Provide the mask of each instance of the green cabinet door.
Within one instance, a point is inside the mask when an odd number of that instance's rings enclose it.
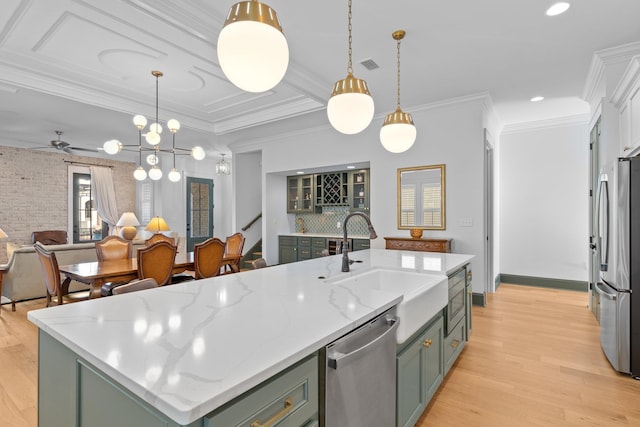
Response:
[[[287,213],[305,213],[314,212],[314,175],[304,175],[302,176],[291,176],[287,177]]]
[[[289,263],[298,261],[297,250],[297,238],[294,236],[279,236],[279,264]]]
[[[368,239],[353,239],[352,242],[352,251],[357,251],[361,250],[370,249],[370,240]]]
[[[443,335],[443,316],[439,315],[431,321],[421,333],[402,349],[397,358],[397,427],[414,426],[429,402],[442,382],[444,375]]]

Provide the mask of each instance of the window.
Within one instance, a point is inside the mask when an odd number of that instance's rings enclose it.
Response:
[[[416,187],[413,183],[409,185],[403,185],[401,189],[401,223],[408,225],[415,225],[416,211]]]
[[[423,197],[423,226],[437,227],[442,224],[441,201],[441,190],[440,185],[432,184],[424,184],[422,189]]]
[[[108,224],[102,221],[97,212],[92,192],[91,177],[90,173],[84,173],[72,172],[72,214],[72,234],[74,243],[79,243],[97,241],[108,235]]]

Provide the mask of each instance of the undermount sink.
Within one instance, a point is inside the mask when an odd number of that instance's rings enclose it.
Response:
[[[397,343],[401,344],[441,310],[446,306],[448,299],[448,282],[446,276],[434,275],[391,269],[372,269],[359,274],[352,274],[348,277],[332,279],[326,282],[332,285],[340,285],[348,288],[359,287],[365,287],[370,290],[375,291],[399,293],[403,294],[403,300],[397,305],[397,313],[400,319],[396,337]]]

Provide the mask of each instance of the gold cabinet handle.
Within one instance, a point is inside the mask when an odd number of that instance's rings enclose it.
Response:
[[[279,421],[293,409],[293,401],[291,397],[287,397],[284,402],[284,407],[277,413],[263,424],[259,420],[255,420],[255,421],[251,423],[250,427],[271,427]]]
[[[454,349],[458,347],[460,343],[460,341],[458,340],[454,340],[451,344],[451,345]]]
[[[432,344],[432,340],[430,339],[428,339],[424,341],[423,346],[427,348],[429,348]]]

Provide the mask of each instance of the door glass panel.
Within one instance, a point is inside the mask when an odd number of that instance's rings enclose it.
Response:
[[[186,214],[187,222],[187,250],[192,252],[195,244],[203,242],[213,236],[213,181],[210,179],[206,179],[187,177],[187,210]]]
[[[102,221],[96,210],[94,194],[92,194],[91,179],[91,174],[73,173],[73,243],[97,241],[108,235],[108,225]]]

